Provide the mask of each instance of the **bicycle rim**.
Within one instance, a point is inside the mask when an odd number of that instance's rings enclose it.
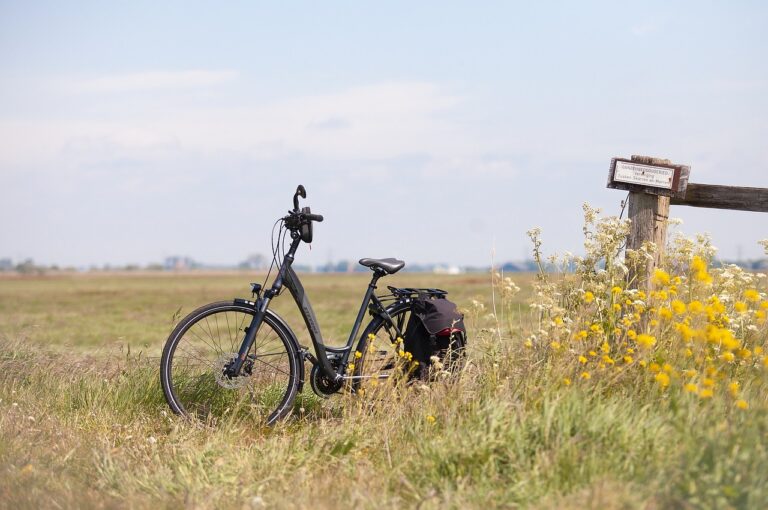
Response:
[[[261,419],[270,424],[288,413],[298,386],[297,355],[293,342],[274,319],[268,315],[264,319],[239,377],[229,379],[224,373],[225,367],[235,358],[254,313],[253,309],[227,303],[205,306],[193,312],[179,324],[171,335],[163,357],[162,375],[164,392],[171,407],[177,413],[213,423],[226,416]]]

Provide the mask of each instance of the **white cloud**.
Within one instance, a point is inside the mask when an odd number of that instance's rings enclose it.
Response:
[[[106,93],[191,88],[212,86],[233,81],[238,78],[239,72],[232,70],[188,70],[184,71],[154,71],[102,76],[77,80],[70,80],[65,82],[65,89],[72,92],[83,93]]]
[[[641,37],[649,35],[659,31],[665,23],[662,21],[652,21],[650,22],[639,23],[631,26],[630,31],[633,35],[637,37]]]
[[[351,88],[334,93],[291,97],[266,103],[255,102],[253,98],[244,98],[234,107],[215,107],[216,102],[185,104],[176,103],[173,97],[161,102],[147,98],[147,105],[131,101],[122,106],[119,94],[110,105],[116,109],[107,119],[78,114],[36,120],[0,119],[0,163],[46,163],[58,157],[84,161],[102,157],[106,145],[114,153],[136,152],[140,157],[160,147],[187,153],[239,152],[256,159],[271,159],[298,153],[317,158],[364,159],[389,158],[408,153],[430,153],[449,152],[457,157],[464,151],[482,150],[466,129],[461,129],[444,116],[455,111],[462,99],[433,84],[418,82],[391,82]],[[134,79],[99,82],[98,87],[137,86],[141,83],[158,85],[182,82],[181,77],[176,75],[171,79],[143,80]]]

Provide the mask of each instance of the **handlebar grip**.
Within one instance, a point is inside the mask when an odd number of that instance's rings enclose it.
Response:
[[[325,219],[322,215],[312,214],[309,214],[305,215],[305,218],[311,221],[321,222]]]

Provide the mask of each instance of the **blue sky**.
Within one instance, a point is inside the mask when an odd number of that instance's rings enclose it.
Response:
[[[0,2],[0,9],[0,256],[72,265],[146,263],[179,253],[210,263],[234,263],[255,252],[268,253],[270,225],[285,211],[297,183],[305,184],[313,209],[326,215],[312,246],[298,257],[309,264],[368,256],[399,256],[407,261],[487,265],[494,249],[496,261],[524,258],[529,251],[525,230],[541,225],[546,251],[580,251],[581,204],[586,201],[617,215],[624,193],[604,188],[610,157],[644,153],[691,165],[692,182],[768,187],[768,4],[760,2],[343,2]],[[710,232],[723,257],[760,257],[757,240],[768,237],[768,218],[763,214],[673,207],[672,215],[683,219],[683,232]]]

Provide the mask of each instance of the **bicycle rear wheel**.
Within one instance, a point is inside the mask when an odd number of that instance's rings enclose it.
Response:
[[[378,386],[384,380],[411,375],[415,367],[401,355],[402,348],[398,345],[398,331],[403,335],[411,315],[411,304],[403,302],[391,306],[388,310],[391,321],[378,317],[374,318],[365,329],[356,349],[355,356],[352,388],[356,391],[362,389]],[[447,351],[437,353],[444,371],[455,372],[462,369],[464,362],[465,337],[461,334],[455,334],[451,336]],[[424,374],[428,373],[425,369]]]
[[[178,324],[167,340],[161,360],[161,383],[167,402],[175,413],[215,423],[225,415],[264,419],[269,426],[289,413],[299,386],[299,357],[295,342],[272,312],[267,312],[239,377],[230,378],[225,375],[225,367],[235,358],[255,312],[253,308],[231,302],[216,302],[199,308],[191,313]]]

